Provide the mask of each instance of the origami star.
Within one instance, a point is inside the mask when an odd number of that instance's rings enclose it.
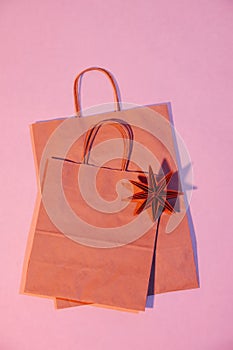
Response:
[[[182,192],[176,190],[168,189],[167,187],[174,173],[171,171],[166,174],[163,178],[158,181],[157,182],[156,177],[153,172],[151,166],[149,166],[149,176],[146,184],[136,181],[130,180],[131,183],[143,191],[136,193],[132,196],[128,198],[132,200],[143,201],[134,213],[139,214],[144,210],[151,207],[152,211],[153,221],[155,221],[165,210],[170,213],[174,213],[175,211],[174,207],[169,203],[169,199],[177,198],[178,195],[183,194]]]

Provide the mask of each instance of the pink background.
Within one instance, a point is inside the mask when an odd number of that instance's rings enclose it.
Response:
[[[1,221],[0,344],[0,350],[83,349],[177,349],[228,350],[233,349],[232,319],[233,315],[233,246],[232,223],[228,221],[232,216],[232,159],[231,155],[232,117],[233,3],[229,0],[128,0],[124,1],[102,0],[53,0],[31,1],[1,0],[0,5],[0,28],[1,62],[0,69],[1,147]],[[120,83],[123,100],[140,104],[147,104],[172,101],[175,125],[188,146],[193,162],[196,189],[193,195],[191,207],[197,237],[201,286],[199,290],[172,293],[156,296],[156,307],[138,315],[90,307],[85,307],[56,311],[50,300],[18,295],[24,253],[36,194],[36,184],[28,125],[37,120],[72,115],[74,110],[73,104],[72,87],[74,77],[81,69],[92,65],[104,66],[112,71]],[[85,106],[111,100],[111,91],[106,81],[100,76],[95,75],[95,79],[88,76],[84,82]]]

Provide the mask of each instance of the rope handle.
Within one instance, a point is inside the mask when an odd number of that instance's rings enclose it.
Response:
[[[87,132],[86,137],[84,142],[84,146],[83,163],[85,164],[89,164],[90,153],[92,149],[94,141],[95,140],[98,133],[102,126],[108,124],[112,126],[117,128],[121,133],[122,137],[124,141],[124,154],[123,154],[121,170],[128,170],[128,168],[132,152],[134,135],[133,137],[133,131],[130,125],[126,122],[124,120],[112,118],[113,119],[108,119],[101,121],[98,123],[91,129]]]
[[[110,81],[113,88],[114,93],[115,107],[115,111],[119,111],[121,110],[120,101],[120,93],[118,85],[113,75],[107,70],[103,68],[99,67],[90,67],[86,69],[85,69],[79,73],[76,77],[74,81],[73,92],[74,90],[74,99],[75,109],[77,116],[81,117],[81,110],[82,112],[81,103],[81,82],[83,77],[86,72],[93,71],[99,71],[107,76]]]

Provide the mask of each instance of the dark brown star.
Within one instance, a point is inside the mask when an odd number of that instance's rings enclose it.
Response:
[[[165,210],[170,213],[174,213],[175,211],[174,207],[169,203],[169,199],[177,198],[178,195],[183,194],[182,192],[176,190],[168,189],[167,187],[172,177],[173,173],[172,171],[168,172],[163,178],[158,181],[157,182],[156,177],[153,172],[151,166],[149,166],[149,175],[148,179],[147,184],[140,182],[130,180],[131,183],[143,191],[136,193],[132,196],[127,199],[136,200],[142,202],[136,210],[134,214],[140,214],[144,210],[150,207],[152,208],[153,221],[156,221],[161,214]]]

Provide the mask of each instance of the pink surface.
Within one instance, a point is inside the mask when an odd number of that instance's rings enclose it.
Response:
[[[1,120],[1,225],[0,350],[83,349],[177,349],[228,350],[233,349],[232,317],[233,313],[233,271],[232,256],[233,240],[231,223],[232,211],[231,185],[233,164],[231,155],[232,121],[232,82],[233,78],[232,61],[233,3],[228,0],[189,0],[111,1],[76,0],[64,1],[11,1],[0,2],[1,83],[0,92]],[[148,104],[168,101],[172,102],[175,125],[183,137],[191,153],[197,190],[193,194],[191,208],[197,236],[201,286],[199,290],[184,291],[156,296],[156,307],[138,315],[90,307],[76,308],[58,311],[54,310],[52,301],[33,297],[23,296],[18,293],[25,247],[36,194],[36,182],[29,133],[28,124],[38,120],[73,114],[72,84],[75,74],[89,65],[104,66],[112,71],[120,83],[123,100],[140,104]],[[87,76],[84,88],[85,106],[111,100],[111,91],[103,77],[94,80]]]

